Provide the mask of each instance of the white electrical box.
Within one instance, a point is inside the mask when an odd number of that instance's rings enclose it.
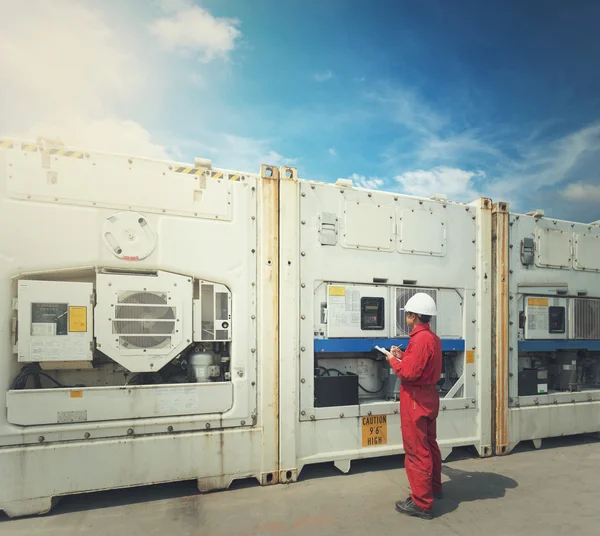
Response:
[[[329,338],[389,338],[389,310],[388,306],[389,288],[385,287],[354,285],[328,285],[327,294],[327,334]]]
[[[231,341],[231,293],[228,288],[223,285],[205,281],[201,281],[199,287],[199,299],[193,301],[193,338],[194,342],[206,342]]]
[[[567,339],[567,299],[555,297],[536,297],[530,296],[525,298],[524,325],[524,333],[525,339],[532,340],[557,339]]]
[[[19,362],[58,362],[91,361],[93,356],[93,283],[22,280],[18,282],[18,339],[17,346]]]

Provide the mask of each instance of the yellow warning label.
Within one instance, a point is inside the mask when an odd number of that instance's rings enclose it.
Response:
[[[387,415],[378,415],[375,416],[362,417],[362,446],[365,447],[387,445]]]
[[[38,149],[37,145],[33,144],[23,144],[22,143],[21,148],[23,151],[32,152],[36,152]]]
[[[473,350],[470,350],[466,351],[466,363],[469,364],[474,364],[475,360],[475,351]]]
[[[83,391],[79,391],[70,391],[70,398],[83,398]]]
[[[212,174],[213,179],[214,178],[219,179],[223,177],[223,173],[219,172],[216,172]]]
[[[549,300],[546,298],[528,298],[528,305],[533,306],[548,306]]]
[[[0,140],[0,148],[12,149],[14,147],[14,143],[12,141],[4,140]]]
[[[87,332],[87,306],[69,306],[69,332]]]
[[[230,175],[229,178],[229,180],[234,181],[239,181],[240,179],[240,175]]]
[[[329,295],[332,296],[344,296],[346,295],[346,291],[345,287],[339,286],[330,286],[329,289]]]

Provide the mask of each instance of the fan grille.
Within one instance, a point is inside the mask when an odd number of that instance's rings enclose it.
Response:
[[[171,344],[171,335],[175,332],[176,318],[176,308],[168,306],[168,293],[162,292],[154,292],[126,291],[118,294],[115,310],[115,318],[112,322],[112,333],[119,336],[119,342],[123,349],[163,349]]]
[[[573,300],[573,338],[587,340],[600,339],[600,299],[595,299],[577,298]]]
[[[406,302],[413,296],[418,293],[424,293],[429,295],[437,302],[437,290],[410,288],[396,288],[396,335],[400,337],[405,337],[409,335],[410,329],[406,323],[405,306]],[[433,317],[430,322],[431,328],[434,332],[436,329],[436,317]]]

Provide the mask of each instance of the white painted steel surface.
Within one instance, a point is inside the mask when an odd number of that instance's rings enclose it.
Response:
[[[583,296],[587,298],[600,298],[600,280],[597,270],[600,265],[600,227],[592,225],[510,213],[507,224],[502,230],[508,236],[508,276],[509,308],[507,321],[508,327],[508,355],[504,357],[503,362],[508,371],[508,382],[504,408],[497,409],[506,413],[507,430],[506,445],[501,445],[498,453],[509,453],[520,441],[531,440],[539,447],[543,438],[600,431],[600,390],[585,390],[577,392],[559,392],[530,396],[518,396],[519,342],[519,312],[527,296],[545,297],[553,301],[559,293],[562,298],[568,298],[571,304],[567,309],[567,332],[572,339],[584,338],[573,333],[573,304]],[[536,248],[534,265],[525,267],[521,262],[521,241],[525,238],[534,238]],[[598,339],[600,316],[596,315],[592,326]]]
[[[231,381],[222,385],[210,384],[194,386],[206,393],[194,396],[194,407],[183,416],[157,417],[171,402],[161,386],[162,405],[154,409],[146,407],[127,419],[122,419],[123,408],[98,408],[96,422],[66,422],[37,426],[9,425],[6,412],[0,412],[0,507],[11,516],[40,513],[50,509],[52,496],[194,478],[202,490],[227,487],[234,478],[255,477],[264,484],[278,482],[277,339],[273,337],[278,315],[277,211],[279,187],[277,169],[264,181],[260,175],[194,168],[190,165],[90,152],[73,157],[15,141],[12,148],[0,149],[0,305],[0,382],[3,398],[19,369],[10,330],[17,278],[92,281],[95,268],[162,270],[223,284],[232,291]],[[144,216],[157,242],[132,261],[113,251],[104,236],[106,218],[132,210]],[[10,413],[21,422],[36,421],[36,405],[46,403],[39,392]],[[229,391],[210,403],[211,389]],[[9,396],[17,400],[29,393],[21,392]],[[156,401],[144,396],[146,406]]]
[[[462,374],[457,387],[462,386],[462,396],[442,399],[438,428],[440,447],[446,457],[455,446],[474,445],[482,455],[491,455],[491,364],[490,360],[491,268],[491,202],[487,199],[465,205],[291,179],[281,183],[281,252],[282,274],[280,288],[281,309],[280,380],[280,463],[282,480],[293,481],[306,464],[333,461],[342,471],[348,471],[352,459],[403,453],[397,402],[363,398],[358,406],[314,408],[314,338],[324,336],[319,333],[319,305],[314,299],[322,283],[374,285],[391,288],[412,285],[437,289],[456,289],[463,298],[458,333],[465,341],[467,353],[458,353]],[[363,448],[361,440],[361,418],[371,415],[387,415],[388,429],[387,445]],[[337,241],[333,240],[331,231],[324,246],[322,221],[332,222],[332,213],[337,216],[339,228]],[[359,227],[347,217],[358,209],[364,217]],[[413,240],[408,251],[402,241],[419,232],[424,241]],[[428,221],[435,227],[435,245],[430,239]],[[448,322],[449,330],[456,332],[456,322]],[[413,221],[419,223],[419,227],[408,228]],[[353,236],[351,240],[344,236],[349,230]],[[386,238],[389,247],[380,240]]]

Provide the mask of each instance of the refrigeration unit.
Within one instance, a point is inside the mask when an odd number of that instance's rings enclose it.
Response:
[[[496,423],[496,449],[499,454],[510,452],[521,440],[532,440],[538,448],[543,438],[596,431],[600,431],[600,228],[595,225],[548,219],[540,210],[526,215],[497,210],[495,214],[496,301],[495,310],[496,387],[495,397],[498,408]]]

